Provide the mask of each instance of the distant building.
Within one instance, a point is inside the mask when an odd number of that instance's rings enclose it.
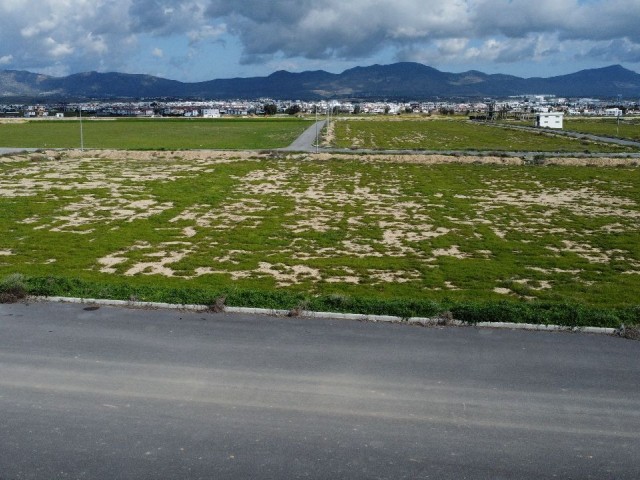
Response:
[[[604,115],[607,116],[611,116],[618,117],[623,115],[623,111],[621,109],[617,108],[608,108],[604,110]]]
[[[206,118],[220,118],[221,114],[219,109],[206,108],[204,109],[203,110],[203,117]]]
[[[544,113],[540,113],[536,115],[536,127],[544,128],[563,129],[563,118],[564,114],[561,112],[548,112]]]

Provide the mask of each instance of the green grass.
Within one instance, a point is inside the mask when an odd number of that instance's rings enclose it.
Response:
[[[83,122],[84,148],[102,149],[147,150],[226,149],[266,149],[286,147],[310,125],[309,121],[294,119],[261,119],[193,119],[88,119]],[[0,123],[0,147],[51,148],[80,148],[80,125],[79,121],[56,120],[20,122],[18,123]]]
[[[634,151],[629,148],[552,135],[541,132],[533,132],[502,128],[483,124],[457,120],[389,120],[371,119],[369,120],[342,120],[334,123],[335,135],[334,145],[343,148],[363,148],[385,150],[398,149],[446,151],[448,150],[499,151],[578,152],[617,152]]]
[[[565,117],[564,124],[565,130],[611,137],[616,137],[636,141],[640,141],[640,118],[623,118],[618,124],[618,119],[614,118],[584,119],[573,119]]]
[[[149,160],[119,161],[102,158],[72,158],[63,153],[58,159],[25,155],[0,161],[0,276],[24,274],[30,292],[206,304],[224,294],[232,305],[292,308],[304,301],[310,308],[410,316],[452,311],[455,317],[471,321],[508,319],[534,322],[595,323],[608,326],[636,316],[640,284],[640,169],[636,167],[605,168],[557,166],[429,165],[350,160],[315,161],[300,155],[270,159],[265,155],[249,160],[219,161],[214,153],[209,160],[190,161],[177,155],[148,152]]]

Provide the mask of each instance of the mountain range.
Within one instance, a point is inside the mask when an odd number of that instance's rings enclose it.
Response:
[[[216,99],[248,99],[263,98],[315,100],[330,98],[369,99],[396,99],[419,100],[441,97],[454,98],[470,98],[493,97],[533,94],[551,94],[566,97],[594,97],[607,98],[618,97],[637,99],[640,95],[640,74],[617,65],[595,69],[584,70],[571,74],[546,78],[536,77],[528,78],[499,74],[487,74],[477,71],[458,73],[447,73],[419,63],[403,62],[389,65],[377,65],[353,68],[336,75],[322,70],[297,73],[278,71],[266,77],[220,79],[202,82],[186,83],[148,75],[92,72],[75,74],[64,77],[55,77],[23,71],[0,70],[0,101],[34,101],[38,102],[92,99],[191,98]]]

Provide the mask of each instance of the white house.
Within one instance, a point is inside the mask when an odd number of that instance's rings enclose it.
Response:
[[[604,110],[604,115],[607,116],[613,116],[617,117],[622,116],[623,112],[621,109],[617,108],[608,108]]]
[[[549,112],[545,113],[540,113],[536,115],[536,127],[544,128],[563,129],[563,118],[564,114],[561,112]]]
[[[203,117],[206,118],[220,118],[221,115],[219,109],[208,108],[204,108],[206,109],[203,109]]]

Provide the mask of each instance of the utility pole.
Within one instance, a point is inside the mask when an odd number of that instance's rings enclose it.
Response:
[[[315,130],[316,137],[315,141],[316,151],[316,155],[318,152],[318,107],[316,103],[314,110],[315,109]]]
[[[80,125],[80,129],[81,151],[84,151],[83,129],[82,116],[82,106],[83,105],[79,104],[79,111]]]

